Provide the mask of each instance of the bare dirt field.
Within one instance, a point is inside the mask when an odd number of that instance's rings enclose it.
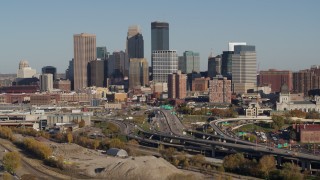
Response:
[[[75,144],[62,144],[50,142],[46,142],[52,147],[54,156],[63,156],[65,160],[65,163],[74,169],[75,173],[79,173],[98,179],[124,179],[128,180],[133,179],[140,179],[142,180],[147,179],[151,179],[155,180],[159,179],[167,179],[175,175],[182,174],[186,175],[187,173],[178,169],[163,159],[152,156],[145,156],[122,158],[108,156],[98,151],[93,150],[84,148]],[[203,177],[201,175],[189,174],[196,179],[202,179]]]

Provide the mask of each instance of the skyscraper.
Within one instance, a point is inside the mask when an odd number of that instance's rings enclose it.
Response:
[[[108,77],[110,77],[116,71],[120,73],[124,76],[128,76],[129,72],[129,60],[126,53],[122,51],[116,52],[116,50],[113,54],[109,56],[108,63]]]
[[[40,88],[41,86],[40,90],[43,92],[50,91],[53,89],[53,75],[51,74],[41,74],[40,77]]]
[[[222,57],[221,60],[221,75],[228,78],[230,81],[232,77],[232,54],[235,52],[231,51],[223,51]]]
[[[153,52],[155,50],[169,50],[169,24],[166,22],[162,22],[156,21],[151,23],[151,52]]]
[[[144,42],[143,37],[141,33],[140,27],[136,25],[135,25],[128,27],[127,40],[127,45],[126,50],[129,59],[132,58],[144,58]]]
[[[234,53],[232,56],[232,76],[233,92],[238,94],[245,93],[250,89],[254,89],[256,87],[257,81],[257,74],[256,55],[255,46],[247,45],[236,45],[234,48]]]
[[[80,33],[82,34],[75,34],[74,37],[74,89],[77,90],[84,88],[88,86],[87,73],[87,67],[89,62],[96,59],[96,36],[92,34]]]
[[[73,59],[69,61],[68,69],[66,71],[66,79],[70,80],[71,84],[71,90],[74,90],[74,59]]]
[[[199,53],[191,51],[185,51],[182,57],[179,57],[179,71],[180,69],[182,73],[187,74],[194,72],[200,73],[200,58]]]
[[[42,74],[52,74],[53,76],[53,81],[56,80],[57,76],[57,74],[56,76],[57,71],[56,67],[50,66],[46,66],[42,68]]]
[[[246,45],[246,42],[229,42],[228,45],[228,50],[230,51],[234,51],[234,46],[239,45]]]
[[[105,77],[105,64],[104,66],[105,61],[103,60],[93,60],[95,61],[90,61],[88,65],[88,84],[89,86],[104,87],[106,78]]]
[[[108,56],[107,48],[104,46],[103,47],[99,47],[95,48],[97,49],[97,58],[102,60],[106,60]]]
[[[144,58],[131,58],[130,61],[129,80],[129,88],[133,88],[137,86],[145,86],[149,84],[148,61]]]
[[[152,54],[152,60],[153,78],[153,82],[156,83],[167,83],[168,77],[169,74],[176,73],[178,69],[178,59],[177,52],[174,50],[162,50],[160,51],[153,51]]]
[[[212,78],[218,76],[216,75],[221,75],[221,56],[219,55],[215,57],[208,57],[208,77]]]

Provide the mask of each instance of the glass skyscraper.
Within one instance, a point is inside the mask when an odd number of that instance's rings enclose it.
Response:
[[[169,23],[165,22],[160,22],[156,21],[151,23],[151,52],[155,50],[169,50]]]

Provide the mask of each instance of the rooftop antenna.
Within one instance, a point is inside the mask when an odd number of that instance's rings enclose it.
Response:
[[[209,58],[214,57],[213,48],[211,48],[211,52],[210,53]]]

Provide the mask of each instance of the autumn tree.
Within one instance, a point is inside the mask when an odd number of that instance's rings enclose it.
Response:
[[[73,142],[73,136],[71,132],[68,132],[67,135],[67,140],[69,144]]]
[[[263,176],[264,177],[268,177],[270,172],[276,169],[276,165],[275,158],[271,155],[264,155],[259,161],[258,167]]]
[[[4,167],[8,172],[12,172],[12,173],[16,171],[16,170],[21,164],[21,158],[19,153],[17,152],[9,152],[5,154],[3,158],[3,163]]]
[[[245,162],[245,159],[242,153],[239,153],[235,154],[229,155],[223,158],[223,167],[228,170],[233,171],[237,169],[240,169],[241,165]]]
[[[272,121],[273,121],[271,125],[275,130],[278,130],[282,128],[284,124],[284,118],[282,116],[274,115],[272,117]]]
[[[202,166],[203,163],[205,163],[205,157],[203,155],[199,154],[195,155],[194,156],[190,158],[190,160],[192,163],[194,165],[199,167]]]
[[[12,180],[12,175],[10,173],[6,172],[4,172],[2,176],[3,180]]]
[[[285,163],[283,164],[283,168],[280,172],[280,175],[282,179],[287,180],[302,180],[304,177],[302,173],[300,172],[300,168],[296,165],[292,163]]]
[[[125,147],[125,143],[121,141],[121,140],[117,138],[112,138],[114,139],[111,139],[109,146],[109,148],[116,148],[123,149]]]
[[[79,128],[81,128],[85,126],[85,122],[82,118],[81,121],[79,123]]]
[[[99,147],[100,143],[100,141],[98,140],[94,140],[93,145],[93,149],[95,150]]]

